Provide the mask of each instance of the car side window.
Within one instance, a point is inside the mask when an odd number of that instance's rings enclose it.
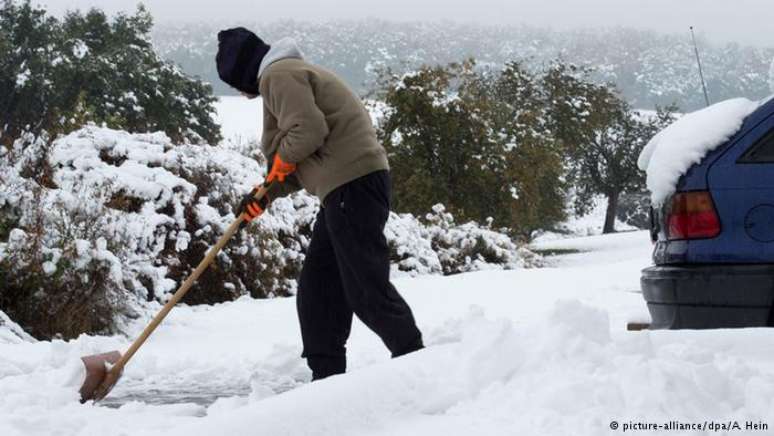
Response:
[[[772,129],[761,139],[754,144],[738,159],[737,163],[774,163],[774,129]]]

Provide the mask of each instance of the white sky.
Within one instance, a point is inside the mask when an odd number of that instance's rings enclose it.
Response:
[[[150,9],[157,21],[241,20],[264,22],[287,18],[303,20],[334,19],[347,19],[373,17],[391,20],[451,20],[501,24],[520,23],[560,30],[579,27],[620,26],[651,29],[672,33],[688,32],[688,26],[693,25],[702,36],[718,42],[731,41],[761,46],[774,46],[774,33],[769,31],[774,15],[774,2],[767,0],[466,0],[343,0],[336,1],[312,0],[274,0],[262,1],[240,0],[145,0],[144,4]],[[49,11],[58,14],[68,9],[97,6],[111,13],[118,10],[133,11],[138,0],[36,0],[48,7]]]

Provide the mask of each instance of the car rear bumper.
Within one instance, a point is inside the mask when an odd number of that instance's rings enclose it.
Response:
[[[715,328],[761,327],[770,325],[770,315],[772,303],[774,299],[774,265],[692,265],[690,266],[656,266],[647,268],[642,271],[641,281],[642,291],[652,318],[651,329],[692,329]]]

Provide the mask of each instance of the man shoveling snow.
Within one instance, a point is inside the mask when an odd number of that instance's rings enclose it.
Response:
[[[358,97],[333,73],[305,61],[292,39],[282,39],[270,47],[248,29],[235,28],[220,32],[216,62],[220,78],[249,98],[263,96],[264,118],[261,147],[270,164],[267,183],[273,183],[267,195],[258,200],[251,195],[246,196],[239,209],[253,220],[264,212],[272,200],[303,188],[320,198],[321,204],[298,284],[297,305],[303,343],[303,352],[315,380],[346,371],[346,344],[350,331],[353,313],[381,338],[394,357],[421,349],[424,345],[411,310],[389,280],[389,251],[383,231],[389,213],[390,199],[389,168],[384,148],[379,144],[369,114]]]

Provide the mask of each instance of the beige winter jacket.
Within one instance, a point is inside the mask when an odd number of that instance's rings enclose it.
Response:
[[[273,55],[271,50],[267,55],[259,73],[259,88],[264,104],[262,147],[264,154],[271,162],[276,152],[286,162],[298,164],[294,179],[288,179],[280,192],[272,192],[274,197],[285,195],[302,187],[322,201],[333,189],[355,179],[376,171],[389,169],[385,150],[379,143],[369,114],[361,101],[337,76],[323,68],[308,63],[298,57],[283,57],[276,54],[280,44]]]

